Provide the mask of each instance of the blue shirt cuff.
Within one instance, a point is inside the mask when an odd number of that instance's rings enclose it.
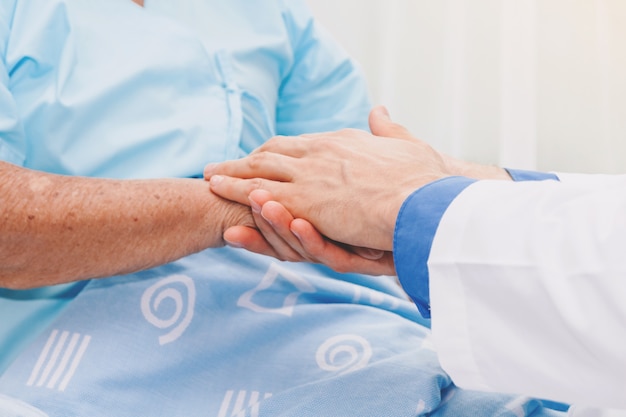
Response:
[[[505,169],[514,181],[531,181],[554,180],[559,180],[555,174],[535,171],[531,171],[505,168]]]
[[[394,233],[394,261],[398,277],[405,291],[415,302],[421,315],[426,318],[430,318],[430,304],[427,262],[434,237],[441,218],[450,204],[458,195],[462,191],[476,180],[463,177],[446,177],[423,186],[411,194],[404,202],[399,212]]]
[[[477,181],[464,177],[447,177],[428,184],[412,193],[404,202],[398,215],[394,232],[393,253],[397,275],[404,289],[416,304],[418,309],[423,317],[430,318],[429,278],[427,263],[436,231],[443,215],[454,199],[467,187]],[[548,173],[520,170],[506,169],[513,181],[524,181],[559,180],[556,175]]]

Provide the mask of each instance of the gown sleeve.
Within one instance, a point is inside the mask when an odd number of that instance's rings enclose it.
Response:
[[[367,119],[371,105],[367,84],[359,66],[338,44],[311,14],[308,8],[303,1],[286,1],[285,6],[284,17],[293,50],[293,59],[283,78],[277,109],[277,134],[282,135],[294,135],[335,130],[348,127],[364,129],[368,129]]]
[[[23,128],[19,118],[16,103],[10,91],[9,78],[9,70],[6,63],[6,57],[10,34],[10,27],[15,6],[14,1],[10,0],[5,0],[0,5],[0,160],[12,163],[20,166],[24,164],[25,152],[25,145]]]

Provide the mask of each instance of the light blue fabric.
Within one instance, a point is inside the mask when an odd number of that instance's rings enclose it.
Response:
[[[228,248],[206,251],[163,267],[132,275],[91,282],[68,307],[63,315],[26,350],[0,379],[0,391],[44,411],[51,416],[220,416],[390,416],[429,415],[464,416],[503,415],[551,415],[536,402],[504,396],[468,393],[455,389],[439,366],[426,327],[418,325],[420,319],[415,307],[397,292],[389,294],[391,279],[335,274],[307,264],[292,265]]]
[[[285,5],[280,0],[268,3],[147,0],[145,10],[128,0],[89,2],[78,0],[1,1],[0,12],[0,159],[27,167],[62,174],[130,178],[163,177],[200,177],[205,163],[244,155],[273,135],[294,133],[292,126],[300,126],[300,133],[330,130],[339,127],[367,128],[367,88],[353,62],[312,23],[310,14],[300,1]],[[0,337],[0,373],[40,328],[44,328],[64,307],[69,297],[56,297],[52,293],[73,293],[65,287],[18,293],[0,292],[6,303],[0,304]],[[276,122],[277,108],[287,107]]]
[[[66,306],[86,284],[86,281],[81,283],[61,285],[24,291],[16,291],[0,288],[0,375],[16,356],[43,331],[50,325]]]
[[[0,294],[1,334],[0,355],[5,370],[0,377],[0,416],[152,416],[412,416],[556,415],[533,400],[457,390],[439,366],[430,341],[428,326],[392,278],[336,274],[320,266],[284,263],[231,248],[208,250],[173,263],[136,274],[59,287],[27,292],[4,291]],[[145,11],[128,0],[7,0],[0,3],[0,110],[0,150],[2,159],[33,168],[62,174],[128,178],[200,176],[205,163],[243,155],[274,134],[294,134],[350,127],[365,128],[369,103],[363,78],[345,54],[316,26],[301,1],[195,0],[146,0]]]

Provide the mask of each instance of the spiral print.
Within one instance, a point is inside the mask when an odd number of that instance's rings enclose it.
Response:
[[[344,334],[332,337],[326,340],[318,349],[316,353],[316,360],[319,367],[323,370],[331,372],[337,372],[341,375],[363,368],[368,364],[372,354],[372,350],[368,341],[360,335],[350,334]]]
[[[173,342],[181,336],[192,320],[194,311],[196,292],[194,283],[192,279],[186,276],[180,275],[173,275],[169,277],[161,280],[146,289],[141,299],[141,309],[144,316],[149,323],[160,329],[170,329],[169,332],[159,336],[159,344],[162,345]],[[168,317],[163,317],[158,315],[161,304],[166,299],[173,300],[175,307],[174,312]],[[181,292],[181,284],[187,290]]]

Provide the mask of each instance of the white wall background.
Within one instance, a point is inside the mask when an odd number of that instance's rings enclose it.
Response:
[[[375,102],[387,105],[394,119],[408,126],[414,134],[428,141],[440,150],[471,160],[520,168],[567,171],[626,173],[626,0],[308,0],[310,7],[319,19],[364,67]]]

